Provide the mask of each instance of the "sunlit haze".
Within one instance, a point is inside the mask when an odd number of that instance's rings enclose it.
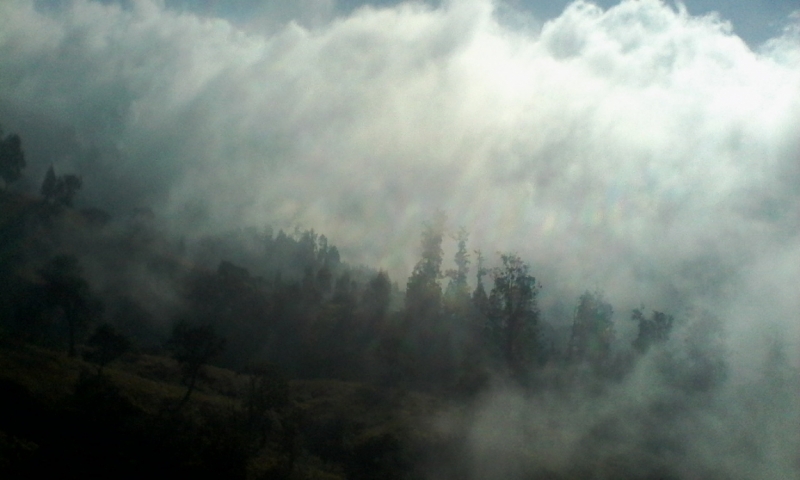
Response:
[[[466,228],[470,252],[481,248],[491,267],[499,263],[497,252],[516,252],[541,282],[543,313],[567,309],[584,290],[601,291],[615,307],[622,337],[632,336],[631,309],[643,306],[686,318],[699,311],[712,311],[723,321],[734,381],[745,382],[773,339],[781,338],[792,366],[800,368],[800,6],[788,2],[690,2],[675,4],[652,0],[588,3],[473,0],[430,2],[363,2],[335,0],[209,2],[188,0],[64,1],[7,0],[0,2],[0,125],[22,136],[29,165],[20,184],[34,192],[51,163],[59,172],[81,174],[84,183],[76,205],[101,207],[116,215],[147,207],[168,235],[191,238],[240,228],[315,229],[337,246],[344,262],[385,270],[402,289],[418,257],[422,225],[444,211],[449,235]],[[491,457],[492,430],[509,421],[492,418],[498,411],[525,412],[529,401],[513,394],[490,398],[474,421],[474,450]],[[731,431],[722,428],[694,443],[693,462],[697,462]],[[618,408],[626,401],[612,396],[596,407],[574,406],[579,418]],[[645,365],[621,391],[655,391]],[[789,438],[769,452],[783,452],[773,478],[792,471],[786,451],[798,437]],[[539,398],[541,411],[559,418],[571,407]],[[451,260],[456,243],[445,236],[445,263]],[[442,429],[459,422],[445,415]],[[576,431],[564,426],[563,443]],[[740,466],[732,455],[727,473]]]

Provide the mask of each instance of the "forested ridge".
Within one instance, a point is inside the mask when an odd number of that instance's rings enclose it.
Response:
[[[151,209],[132,205],[127,215],[111,215],[98,206],[75,208],[82,177],[49,168],[38,193],[14,188],[26,168],[21,138],[0,132],[0,159],[4,188],[0,195],[0,391],[4,402],[0,419],[0,470],[5,478],[34,478],[47,465],[58,465],[64,475],[139,478],[154,471],[229,478],[727,478],[732,462],[700,462],[684,441],[693,424],[713,424],[729,396],[729,359],[722,322],[712,312],[696,311],[691,317],[653,310],[616,311],[599,288],[589,288],[575,300],[566,318],[549,318],[538,303],[544,282],[529,263],[514,252],[484,253],[469,244],[469,226],[457,229],[448,224],[445,212],[431,212],[429,222],[420,226],[419,258],[408,279],[391,278],[387,272],[349,264],[329,238],[313,230],[242,229],[196,237],[170,231]],[[789,364],[777,339],[767,357],[754,366],[759,379],[735,392],[754,409],[730,414],[772,420],[792,412],[798,390],[797,373]],[[800,457],[790,452],[793,436],[775,451],[762,445],[777,433],[754,436],[748,427],[727,445],[731,457],[748,456],[745,465],[779,465],[778,472],[800,472]],[[513,399],[543,404],[531,423]],[[632,341],[617,335],[620,321],[634,326]],[[490,449],[480,449],[481,434],[502,436]],[[608,405],[626,405],[624,417]],[[445,259],[447,241],[456,253]],[[500,471],[485,466],[501,461]],[[553,445],[570,445],[556,454]]]

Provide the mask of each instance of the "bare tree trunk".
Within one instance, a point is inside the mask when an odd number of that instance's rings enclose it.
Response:
[[[190,376],[188,385],[187,390],[185,394],[179,403],[176,407],[174,411],[177,412],[188,402],[189,398],[195,387],[197,378],[199,373],[200,367],[193,369]]]

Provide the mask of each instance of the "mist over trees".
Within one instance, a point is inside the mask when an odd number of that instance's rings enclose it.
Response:
[[[51,165],[48,169],[42,184],[40,191],[44,201],[53,205],[72,207],[75,195],[82,185],[82,179],[75,175],[69,174],[60,176],[56,176],[53,166]]]
[[[732,427],[718,417],[728,404],[743,409],[735,418],[749,418],[738,397],[758,406],[762,420],[785,437],[785,445],[746,457],[747,466],[778,462],[780,472],[797,472],[799,457],[789,451],[797,442],[767,411],[771,408],[790,413],[798,377],[776,339],[757,379],[771,399],[760,398],[753,385],[732,385],[723,322],[712,312],[667,313],[643,308],[618,313],[600,289],[585,290],[557,315],[539,305],[544,288],[535,267],[513,251],[487,256],[470,244],[469,226],[451,228],[444,212],[432,212],[430,221],[421,226],[418,259],[407,279],[392,279],[385,270],[348,264],[331,240],[311,229],[280,230],[248,228],[194,237],[162,227],[151,210],[132,206],[129,217],[115,218],[98,208],[74,209],[74,197],[83,184],[78,174],[57,175],[50,165],[38,193],[2,191],[2,256],[0,304],[0,338],[4,346],[26,344],[82,357],[97,366],[97,375],[79,377],[74,401],[99,433],[102,415],[124,419],[110,435],[171,438],[163,450],[187,461],[206,462],[232,478],[300,478],[298,468],[320,462],[339,465],[340,478],[413,478],[429,467],[433,478],[479,478],[500,459],[508,469],[506,478],[621,478],[724,478],[735,470],[727,461],[715,466],[680,445],[689,440],[698,452]],[[361,438],[346,429],[347,416],[331,421],[304,417],[292,392],[298,381],[325,381],[327,385],[355,385],[372,406],[386,407],[408,393],[465,405],[440,426],[425,450],[393,430]],[[173,396],[151,416],[140,411],[105,374],[123,359],[147,355],[175,361],[185,390]],[[239,403],[206,416],[203,424],[190,419],[192,404],[205,405],[198,395],[213,388],[212,368],[238,372],[241,386],[219,387]],[[3,178],[7,185],[20,178],[24,164],[18,135],[2,139]],[[717,419],[726,426],[697,434],[690,425],[712,423]],[[164,434],[155,425],[164,418],[174,430]],[[257,458],[266,464],[260,477],[252,473]],[[498,429],[510,437],[487,441]],[[733,440],[724,447],[739,454],[741,450]],[[477,465],[465,466],[463,457],[474,458]],[[520,416],[509,425],[504,414]],[[325,425],[314,432],[303,425]],[[538,410],[521,407],[530,401]],[[12,432],[0,423],[0,433]]]
[[[2,128],[0,126],[0,176],[3,179],[5,188],[20,178],[26,165],[21,139],[19,135],[15,134],[10,134],[4,137]]]
[[[613,307],[604,300],[602,292],[592,292],[586,291],[579,299],[575,312],[567,355],[570,360],[579,362],[602,363],[608,360],[614,340]]]

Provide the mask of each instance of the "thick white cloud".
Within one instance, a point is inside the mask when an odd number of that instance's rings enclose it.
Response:
[[[327,233],[351,261],[361,261],[405,273],[413,262],[421,223],[437,209],[445,210],[453,224],[470,228],[474,245],[490,250],[514,249],[533,261],[546,288],[574,292],[600,285],[619,306],[645,303],[661,309],[695,297],[711,306],[733,305],[728,313],[739,325],[749,322],[769,305],[771,319],[796,323],[797,297],[781,289],[798,283],[800,273],[784,265],[796,265],[800,228],[800,41],[796,26],[755,53],[715,17],[696,18],[655,1],[628,1],[606,11],[579,1],[538,31],[516,30],[497,20],[489,0],[453,0],[438,9],[415,2],[384,9],[362,8],[343,18],[325,14],[316,20],[241,30],[229,22],[140,0],[123,7],[78,0],[56,9],[37,10],[32,1],[12,0],[0,4],[0,107],[10,127],[46,121],[72,134],[74,147],[56,165],[80,170],[86,178],[85,199],[120,208],[146,203],[177,227],[224,228],[245,224],[296,223]],[[91,158],[77,152],[94,149]]]
[[[781,338],[795,366],[800,348],[800,187],[800,26],[795,25],[754,52],[715,17],[692,17],[654,0],[627,1],[607,11],[580,1],[537,30],[530,18],[516,23],[507,7],[499,17],[489,0],[451,0],[438,9],[415,2],[384,9],[364,8],[336,18],[331,1],[307,0],[319,15],[268,1],[252,21],[235,24],[146,0],[130,1],[126,7],[80,0],[38,11],[32,0],[0,1],[0,123],[24,136],[32,178],[42,173],[50,161],[84,175],[83,201],[119,211],[148,204],[175,229],[214,230],[244,225],[301,224],[327,234],[350,261],[388,267],[400,283],[414,261],[421,224],[439,208],[471,231],[473,246],[489,251],[513,249],[532,261],[545,292],[564,292],[570,301],[586,288],[602,287],[618,312],[617,323],[624,331],[628,308],[640,305],[672,311],[683,305],[711,309],[724,320],[733,376],[720,395],[707,401],[679,398],[686,410],[663,424],[686,451],[674,465],[689,477],[716,463],[727,478],[783,478],[797,472],[797,396],[773,400],[769,384],[750,383],[746,374],[763,368],[770,339]],[[614,460],[646,442],[653,409],[670,402],[652,355],[624,382],[590,400],[492,394],[453,429],[464,428],[466,454],[481,479],[483,470],[497,474],[501,459],[509,479],[532,463],[560,471],[606,421],[620,438],[600,441],[593,455]],[[757,460],[740,454],[758,444]]]

